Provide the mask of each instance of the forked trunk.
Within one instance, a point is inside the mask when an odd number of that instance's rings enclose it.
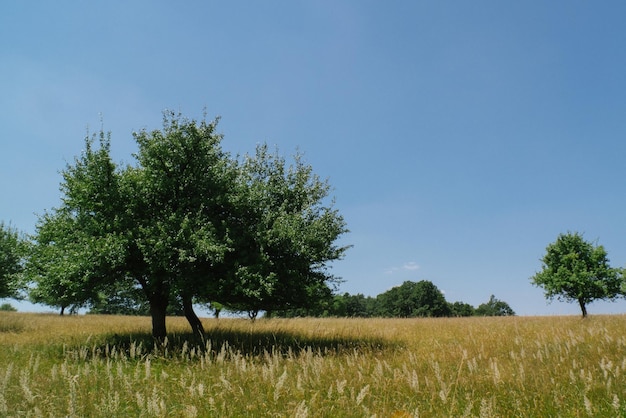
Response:
[[[255,309],[248,311],[248,316],[249,318],[253,323],[256,319],[259,311],[258,309]]]
[[[198,317],[193,309],[192,301],[192,297],[188,295],[182,295],[182,301],[184,314],[190,325],[192,329],[193,334],[198,337],[203,338],[205,333],[202,323]]]
[[[581,298],[578,299],[579,303],[582,313],[582,317],[585,318],[587,317],[587,312],[585,303],[583,299]]]

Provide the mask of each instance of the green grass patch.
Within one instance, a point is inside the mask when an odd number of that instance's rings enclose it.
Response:
[[[14,417],[23,416],[104,417],[127,416],[158,417],[248,417],[281,416],[308,417],[431,417],[576,416],[605,417],[623,416],[626,411],[626,316],[596,316],[583,321],[576,317],[417,319],[275,319],[252,322],[241,320],[204,320],[207,337],[203,342],[193,338],[183,318],[168,318],[169,337],[166,344],[155,345],[150,335],[150,318],[90,316],[78,317],[20,314],[13,318],[0,314],[0,322],[22,323],[21,331],[0,333],[0,416]]]

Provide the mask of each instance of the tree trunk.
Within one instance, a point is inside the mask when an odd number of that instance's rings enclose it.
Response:
[[[255,321],[259,311],[258,309],[253,309],[248,311],[248,315],[249,319],[253,322]]]
[[[152,321],[152,334],[155,340],[162,343],[166,337],[166,315],[168,303],[168,297],[163,297],[162,295],[154,294],[149,299],[150,310]]]
[[[193,309],[192,302],[192,297],[188,295],[182,295],[182,299],[183,307],[184,314],[190,325],[192,329],[193,334],[202,338],[204,337],[205,332],[202,323],[198,317],[195,313]]]
[[[61,306],[60,315],[61,316],[65,315],[64,314],[65,306]]]
[[[585,318],[587,317],[587,311],[584,300],[581,298],[578,299],[579,303],[582,313],[582,317]]]

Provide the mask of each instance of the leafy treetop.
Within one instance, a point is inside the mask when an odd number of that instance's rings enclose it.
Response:
[[[610,267],[606,251],[603,246],[593,244],[585,240],[581,234],[569,232],[565,234],[560,234],[555,242],[548,245],[546,249],[546,253],[542,260],[542,270],[530,278],[533,284],[544,289],[546,298],[562,300],[570,302],[578,302],[582,312],[583,318],[587,316],[586,305],[595,300],[613,300],[621,294],[621,286],[622,282],[620,269]]]

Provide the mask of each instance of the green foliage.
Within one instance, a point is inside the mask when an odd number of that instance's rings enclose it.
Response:
[[[458,302],[450,303],[449,302],[450,316],[457,317],[467,317],[475,315],[476,311],[472,305],[462,302],[456,301]]]
[[[516,314],[513,310],[506,302],[499,300],[492,294],[489,301],[478,306],[475,311],[475,315],[480,316],[513,316]]]
[[[0,311],[11,312],[17,312],[17,308],[13,307],[10,303],[4,303],[0,305]]]
[[[204,277],[212,273],[211,267],[221,261],[227,252],[233,251],[228,234],[228,221],[233,212],[230,204],[233,199],[231,192],[235,187],[235,172],[232,162],[221,149],[221,136],[215,132],[217,121],[211,123],[188,120],[173,113],[165,113],[163,130],[150,132],[144,131],[134,134],[139,150],[137,156],[138,168],[125,170],[127,188],[132,197],[129,208],[133,225],[124,228],[133,234],[137,253],[141,255],[134,264],[136,276],[144,276],[150,291],[160,291],[170,287],[180,290],[190,285],[201,286],[207,285]],[[179,287],[181,279],[186,284]]]
[[[335,246],[336,239],[347,231],[344,220],[332,206],[333,202],[328,200],[330,185],[314,174],[311,166],[304,163],[302,156],[296,155],[292,165],[288,165],[285,159],[276,153],[269,153],[266,145],[257,146],[255,155],[245,157],[239,167],[236,213],[237,221],[232,224],[231,236],[233,246],[236,250],[226,255],[227,266],[232,267],[235,280],[221,281],[219,291],[220,301],[230,309],[246,311],[253,310],[275,311],[288,309],[319,310],[321,301],[329,298],[336,279],[326,272],[327,263],[341,258],[348,247]]]
[[[417,283],[408,281],[399,286],[393,288],[378,296],[380,315],[390,317],[441,317],[450,315],[450,308],[440,290],[430,281],[423,280]]]
[[[19,292],[23,284],[22,275],[24,263],[24,257],[26,256],[28,245],[27,241],[19,234],[17,230],[0,222],[0,298],[6,298],[10,297],[15,298],[20,297]]]
[[[62,171],[63,181],[60,188],[63,193],[62,205],[47,212],[39,218],[34,244],[31,249],[25,275],[35,284],[29,295],[33,302],[59,307],[62,314],[67,307],[74,310],[90,304],[98,298],[99,287],[112,285],[117,277],[123,274],[121,267],[125,258],[126,240],[119,230],[122,200],[119,188],[119,176],[110,158],[110,140],[102,131],[99,136],[85,138],[85,151]],[[99,138],[99,148],[95,149],[93,145]]]
[[[371,297],[366,297],[362,294],[350,295],[347,293],[343,295],[343,299],[345,307],[345,315],[341,316],[352,317],[370,317],[374,316],[377,308],[376,305],[376,299]]]
[[[378,316],[379,314],[377,299],[372,297],[367,297],[362,294],[351,295],[347,292],[343,294],[329,295],[319,300],[316,306],[307,308],[280,310],[276,312],[271,312],[273,316],[289,318],[296,317],[355,317],[365,318]]]
[[[98,297],[90,306],[88,314],[113,315],[146,316],[150,316],[150,307],[148,302],[142,293],[142,289],[138,287],[132,288],[127,288],[122,287],[118,288],[111,288],[99,293]],[[181,298],[172,294],[169,301],[166,312],[168,316],[184,316]]]
[[[601,246],[596,246],[589,242],[585,241],[581,235],[577,233],[559,234],[556,241],[546,247],[546,254],[542,260],[543,264],[542,271],[534,275],[530,280],[533,284],[544,289],[546,298],[562,300],[570,302],[577,301],[580,305],[583,317],[587,316],[586,305],[595,300],[613,300],[620,295],[622,282],[620,270],[610,266],[606,250]]]

